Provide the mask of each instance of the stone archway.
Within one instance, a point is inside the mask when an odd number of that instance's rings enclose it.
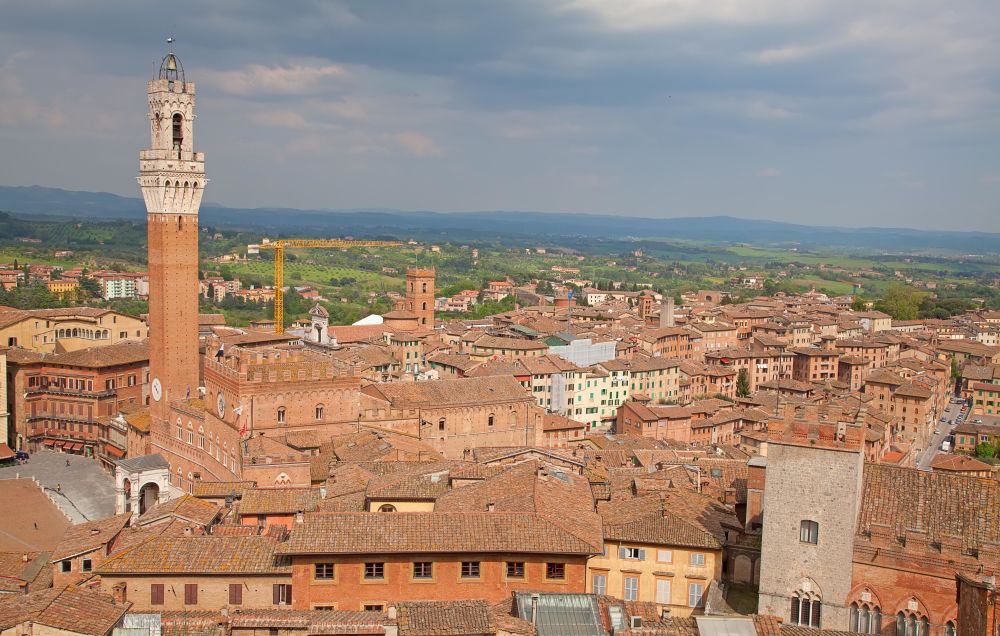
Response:
[[[139,494],[139,515],[143,514],[159,502],[159,486],[154,482],[148,482],[141,487]]]

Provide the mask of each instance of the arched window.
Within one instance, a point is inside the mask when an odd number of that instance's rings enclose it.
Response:
[[[324,419],[324,404],[318,404],[315,408],[315,419],[320,421]]]
[[[445,418],[441,418],[438,423],[438,429],[441,433],[445,431],[445,426],[446,422]]]
[[[427,292],[427,284],[428,283],[424,282],[422,284],[422,292],[425,293]]]
[[[818,522],[807,520],[802,520],[800,523],[800,541],[805,543],[818,544]]]
[[[427,308],[427,303],[426,301],[422,303],[422,310],[426,310]]]
[[[204,428],[200,426],[198,431],[199,435],[199,448],[204,449],[205,447],[205,437]]]
[[[879,608],[868,603],[863,603],[853,602],[850,607],[850,631],[865,634],[879,634],[881,630],[881,613]]]
[[[378,512],[383,513],[393,513],[397,511],[394,505],[388,504],[383,504],[378,508]]]
[[[928,636],[929,630],[929,622],[926,616],[920,616],[914,613],[900,611],[897,615],[896,620],[896,636]]]
[[[178,151],[181,149],[183,141],[183,116],[179,113],[173,114],[172,123],[172,148]]]
[[[489,427],[493,427],[495,418],[494,414],[490,413],[488,417],[488,425]]]
[[[278,423],[285,423],[285,417],[286,411],[284,407],[279,407],[277,410],[277,419]]]
[[[821,602],[817,595],[802,591],[797,591],[792,595],[790,613],[790,623],[796,625],[819,628],[821,619]]]
[[[945,627],[944,636],[956,636],[957,632],[955,622],[953,621],[946,621]]]

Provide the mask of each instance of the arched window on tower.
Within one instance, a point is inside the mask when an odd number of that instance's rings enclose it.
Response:
[[[173,114],[172,123],[172,148],[176,151],[180,152],[183,141],[183,116],[179,113]]]
[[[817,594],[813,592],[807,592],[801,589],[792,594],[790,613],[790,624],[808,627],[819,628],[821,623],[821,601]]]
[[[427,284],[428,283],[424,282],[422,284],[422,292],[425,293],[427,292]]]

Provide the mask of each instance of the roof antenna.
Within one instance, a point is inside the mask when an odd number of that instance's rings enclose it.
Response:
[[[166,43],[167,43],[169,48],[169,52],[172,54],[174,52],[173,47],[173,45],[176,41],[174,37],[171,36],[166,39]]]

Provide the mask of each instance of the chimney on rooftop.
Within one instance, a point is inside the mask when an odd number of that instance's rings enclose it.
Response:
[[[295,523],[300,524],[304,523],[304,511],[302,510],[298,510],[295,515]]]
[[[23,553],[22,556],[22,562],[26,563],[29,562],[29,557],[28,553]]]
[[[493,502],[489,502],[486,506],[486,511],[489,512],[494,512],[495,508],[495,504]]]

